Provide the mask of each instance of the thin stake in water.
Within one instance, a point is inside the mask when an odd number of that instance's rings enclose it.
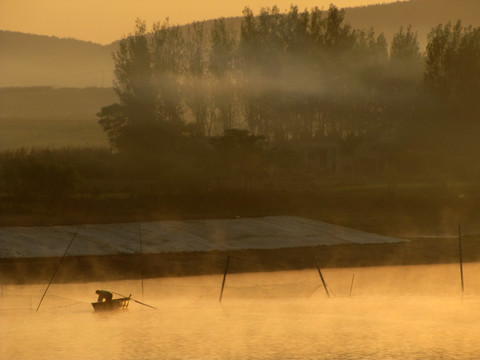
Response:
[[[141,232],[141,222],[139,222],[138,227],[139,236],[140,250],[140,259],[141,265],[140,263],[141,269],[140,267],[141,277],[141,282],[142,296],[143,299],[144,295],[144,275],[143,256],[142,235]]]
[[[43,300],[45,296],[59,269],[69,249],[73,243],[73,242],[77,236],[77,235],[79,231],[80,227],[78,227],[77,230],[71,240],[62,257],[59,262],[45,291],[41,298],[41,299],[37,307],[36,311],[37,313]]]
[[[314,260],[317,267],[318,272],[320,276],[321,280],[325,290],[328,297],[330,297],[330,296],[326,283],[324,279],[320,268],[317,260],[315,256],[314,255]]]
[[[352,278],[350,290],[350,292],[349,296],[351,297],[353,288],[354,280],[354,275],[353,273]]]
[[[460,269],[461,281],[462,295],[464,292],[464,285],[463,266],[463,261],[462,242],[461,229],[460,225],[458,225],[459,241],[459,253]]]
[[[225,268],[222,284],[219,300],[220,303],[222,300],[224,288],[227,274],[228,270],[229,263],[230,259],[230,256],[227,256],[227,258]]]

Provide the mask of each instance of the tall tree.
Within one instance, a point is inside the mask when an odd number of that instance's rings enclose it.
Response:
[[[459,173],[464,172],[479,171],[476,159],[479,151],[478,138],[480,131],[480,123],[478,114],[480,114],[480,59],[480,27],[464,27],[459,20],[455,25],[448,23],[444,25],[440,24],[430,32],[428,39],[425,76],[424,78],[425,94],[428,100],[425,112],[428,117],[431,133],[432,142],[435,146],[435,151],[443,158],[442,166],[449,163]]]
[[[459,20],[454,26],[450,23],[443,25],[439,25],[431,31],[428,37],[425,78],[425,85],[430,91],[441,97],[443,101],[448,100],[453,107],[455,112],[460,112],[469,117],[475,117],[475,110],[479,108],[478,99],[480,95],[480,28],[463,27]]]
[[[390,61],[395,62],[407,61],[408,62],[417,62],[421,60],[421,56],[420,51],[418,40],[418,34],[412,30],[411,24],[406,28],[400,27],[399,31],[394,34],[391,44],[390,49]]]
[[[119,99],[119,103],[101,109],[98,115],[100,118],[99,123],[108,134],[111,145],[118,150],[137,146],[145,141],[141,139],[142,129],[154,123],[156,115],[156,88],[153,83],[150,53],[146,33],[146,25],[144,21],[137,19],[134,33],[122,39],[119,44],[119,48],[113,55],[115,70],[114,89]]]
[[[215,120],[216,126],[223,133],[224,131],[234,127],[235,105],[236,81],[235,75],[236,57],[235,51],[236,47],[235,34],[226,28],[225,20],[223,18],[214,20],[210,35],[211,41],[211,48],[209,60],[209,70],[211,75],[213,98],[213,107],[212,120]]]
[[[184,120],[183,116],[185,111],[183,104],[184,93],[183,83],[187,66],[185,51],[186,53],[185,41],[181,30],[179,26],[170,26],[169,22],[167,17],[166,22],[154,24],[154,30],[152,42],[152,66],[154,74],[154,80],[155,86],[158,92],[157,106],[157,110],[161,119],[174,130],[178,132],[184,126]]]
[[[191,125],[192,133],[198,136],[205,136],[209,131],[209,125],[210,91],[207,79],[207,56],[204,23],[194,22],[189,30],[186,50],[186,54],[188,70],[188,74],[186,80],[186,102],[192,114],[194,122]]]
[[[243,13],[239,49],[241,61],[242,81],[242,95],[245,117],[252,134],[273,137],[275,132],[272,128],[278,121],[279,110],[277,106],[283,59],[282,16],[276,6],[271,9],[262,8],[259,15],[255,17],[250,9],[246,8]]]
[[[389,67],[385,87],[385,99],[387,103],[387,116],[389,120],[390,131],[404,132],[402,133],[404,143],[406,138],[411,139],[418,131],[422,125],[422,120],[419,114],[419,107],[423,101],[420,90],[425,64],[424,56],[420,52],[417,33],[413,31],[411,25],[406,28],[402,27],[394,34],[390,47]]]

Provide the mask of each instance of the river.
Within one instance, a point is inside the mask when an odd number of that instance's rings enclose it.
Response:
[[[219,300],[222,275],[176,278],[145,279],[143,283],[139,280],[112,281],[103,283],[52,284],[39,309],[35,311],[47,285],[3,285],[0,289],[0,359],[337,359],[475,359],[480,352],[480,281],[476,276],[480,269],[480,263],[465,264],[465,294],[461,293],[458,264],[442,265],[328,269],[322,271],[331,292],[328,298],[315,269],[269,273],[228,274],[221,304]],[[141,302],[157,307],[156,311],[132,300],[127,311],[95,313],[90,304],[96,298],[95,289],[106,289],[128,295]]]

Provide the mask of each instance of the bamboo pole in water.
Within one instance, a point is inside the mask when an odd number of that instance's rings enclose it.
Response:
[[[43,300],[45,296],[59,269],[69,249],[73,243],[73,242],[77,236],[77,235],[79,231],[80,227],[78,227],[77,230],[71,240],[62,257],[59,262],[45,291],[41,298],[41,299],[37,307],[36,311],[37,313]]]
[[[464,292],[464,284],[463,265],[463,259],[462,242],[461,229],[460,225],[458,225],[459,243],[459,253],[460,271],[461,281],[462,295]]]
[[[330,296],[326,283],[324,279],[320,268],[317,260],[315,256],[314,255],[314,260],[317,267],[318,272],[320,277],[325,290],[328,297],[330,297]]]
[[[145,303],[139,301],[131,297],[131,295],[128,296],[128,297],[119,293],[118,293],[111,291],[112,294],[118,295],[124,298],[128,298],[133,301],[142,305],[155,309],[157,309],[156,307],[149,305]]]
[[[226,278],[227,275],[230,258],[230,256],[227,256],[227,260],[226,261],[224,273],[221,290],[219,300],[220,303],[222,300],[223,294]]]
[[[139,222],[138,227],[139,236],[140,252],[140,263],[141,261],[140,267],[141,283],[142,295],[142,299],[144,296],[144,274],[143,255],[142,235],[141,232],[141,222]]]
[[[349,296],[351,297],[353,288],[354,280],[354,275],[353,273],[351,283],[350,292]]]

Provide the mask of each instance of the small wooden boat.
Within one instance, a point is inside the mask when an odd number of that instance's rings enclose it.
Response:
[[[97,290],[96,292],[99,296],[97,302],[91,303],[95,311],[105,311],[120,310],[124,310],[128,309],[128,307],[131,297],[125,297],[113,299],[113,295],[109,292],[104,290]]]

